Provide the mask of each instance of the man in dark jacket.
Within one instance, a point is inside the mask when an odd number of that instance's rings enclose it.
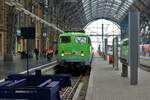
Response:
[[[36,60],[38,60],[39,52],[40,51],[36,48],[35,47],[34,52],[36,56]]]

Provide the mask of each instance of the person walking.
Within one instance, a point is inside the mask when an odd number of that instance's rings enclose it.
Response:
[[[51,60],[53,56],[54,50],[53,48],[49,48],[47,51],[47,59],[50,60]]]
[[[42,54],[45,59],[46,57],[46,52],[47,52],[46,48],[43,48],[42,50]]]
[[[34,51],[36,58],[36,60],[40,59],[38,58],[39,54],[39,50],[36,48],[35,47]]]

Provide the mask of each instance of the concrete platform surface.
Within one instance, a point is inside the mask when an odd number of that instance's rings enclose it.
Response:
[[[99,54],[96,54],[96,56],[94,56],[94,60],[93,60],[91,73],[90,77],[89,84],[86,96],[86,100],[150,100],[150,72],[148,72],[139,68],[139,81],[138,85],[132,86],[134,85],[130,85],[130,81],[129,77],[127,78],[122,78],[121,75],[121,66],[119,66],[119,71],[115,71],[112,66],[113,65],[109,65],[107,61],[105,61],[101,58],[97,56]]]

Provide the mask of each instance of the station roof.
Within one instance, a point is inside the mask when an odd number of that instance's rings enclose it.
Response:
[[[74,25],[82,27],[89,23],[90,22],[94,20],[101,19],[106,19],[119,23],[127,14],[128,10],[133,3],[138,0],[65,0],[64,5],[64,6],[66,10],[66,18],[68,18]]]
[[[102,18],[104,19],[108,19],[119,22],[126,14],[129,8],[135,0],[82,0],[83,5],[85,14],[86,16],[86,20],[89,21],[96,19]]]
[[[132,6],[136,7],[139,11],[141,11],[143,18],[144,19],[150,18],[149,16],[150,10],[150,4],[149,6],[150,0],[61,0],[63,1],[62,4],[63,4],[61,8],[64,10],[65,17],[68,21],[69,22],[71,27],[79,27],[83,28],[90,22],[99,19],[107,19],[111,21],[113,21],[119,24],[127,15],[130,8]]]
[[[72,28],[82,29],[89,23],[95,20],[100,19],[106,19],[112,21],[113,21],[119,24],[127,15],[130,8],[132,6],[136,7],[141,13],[142,19],[143,20],[149,20],[150,18],[150,4],[149,6],[150,0],[32,0],[38,2],[42,5],[42,4],[45,5],[45,3],[48,3],[48,10],[47,10],[52,18],[50,19],[57,19],[57,22],[55,23],[54,21],[54,24],[59,24],[58,23],[60,24],[58,25],[55,25],[59,27],[57,28],[61,28],[63,27],[67,29],[69,28],[67,27],[74,29]],[[62,23],[63,23],[62,26],[59,25]],[[53,20],[52,22],[49,23],[53,23]],[[50,26],[52,26],[51,24]]]
[[[48,26],[53,28],[58,31],[63,32],[69,29],[70,30],[83,30],[84,27],[89,23],[96,20],[101,19],[106,19],[118,23],[116,24],[120,24],[123,20],[123,22],[127,21],[122,19],[127,18],[128,10],[129,10],[131,6],[136,8],[137,9],[141,12],[141,19],[140,17],[141,23],[141,27],[143,28],[149,26],[149,31],[150,29],[150,0],[29,0],[29,4],[32,4],[34,9],[35,8],[38,7],[34,5],[39,4],[40,4],[40,9],[43,9],[43,17],[39,17],[36,13],[36,10],[34,11],[31,6],[31,8],[26,8],[26,3],[23,3],[24,0],[5,0],[5,4],[9,5],[10,6],[15,6],[19,12],[24,12],[24,14],[28,15],[33,18],[34,18],[42,23],[46,24]],[[47,19],[45,15],[49,15],[49,17]]]

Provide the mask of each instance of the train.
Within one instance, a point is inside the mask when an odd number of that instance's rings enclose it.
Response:
[[[88,67],[89,69],[91,66],[93,52],[92,51],[92,47],[90,38],[84,31],[80,31],[76,32],[66,31],[68,32],[64,32],[64,33],[59,35],[59,38],[57,43],[56,50],[57,51],[56,56],[57,62],[59,66],[65,66],[65,68],[68,67],[78,68],[78,67],[80,68],[84,66]]]
[[[146,67],[150,67],[150,44],[143,44],[141,45],[140,46],[140,64],[146,66]]]
[[[128,38],[124,38],[126,39],[121,40],[120,47],[120,62],[126,65],[128,65]]]
[[[140,65],[147,66],[145,67],[150,67],[150,44],[148,43],[141,43],[139,46],[139,57]],[[121,49],[120,54],[120,60],[123,64],[127,64],[127,66],[129,61],[128,60],[128,46],[129,42],[128,44],[128,38],[126,38],[122,40],[121,43],[120,48],[121,46],[120,51]]]

